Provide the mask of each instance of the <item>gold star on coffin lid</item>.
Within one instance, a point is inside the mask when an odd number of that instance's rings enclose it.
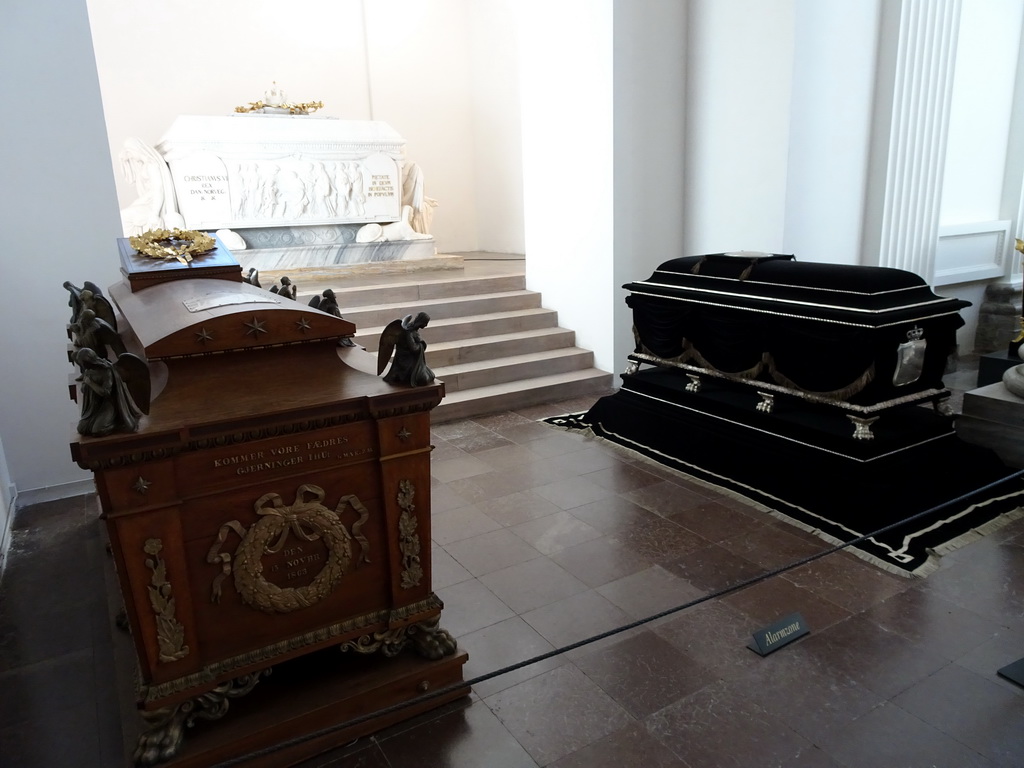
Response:
[[[132,318],[132,329],[150,362],[172,358],[190,357],[261,348],[316,343],[336,342],[342,337],[353,335],[357,330],[353,323],[246,283],[215,279],[170,280],[135,292],[124,282],[111,286],[108,294],[124,315]]]
[[[125,276],[132,291],[137,291],[172,280],[203,278],[208,279],[216,279],[238,282],[242,281],[241,267],[233,255],[215,235],[211,235],[215,242],[215,247],[210,251],[193,255],[191,263],[183,264],[175,259],[156,259],[145,256],[132,247],[127,237],[117,239],[122,274]]]

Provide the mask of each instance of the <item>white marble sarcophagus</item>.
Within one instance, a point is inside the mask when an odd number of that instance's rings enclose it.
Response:
[[[405,139],[389,125],[379,121],[353,121],[307,115],[237,114],[220,116],[179,115],[155,147],[130,138],[121,154],[122,169],[139,191],[139,199],[121,213],[127,236],[156,228],[180,228],[194,230],[232,230],[242,239],[236,247],[260,251],[238,256],[242,265],[263,269],[329,266],[354,262],[418,258],[434,255],[433,239],[429,236],[429,199],[423,196],[422,172],[405,158]]]
[[[170,189],[162,189],[166,201],[171,200],[187,229],[211,229],[316,224],[394,222],[401,216],[404,139],[386,123],[371,121],[348,121],[310,116],[236,114],[224,116],[178,116],[155,148],[169,171]],[[131,146],[122,154],[126,162],[133,162]],[[156,158],[140,156],[136,162],[153,162]]]

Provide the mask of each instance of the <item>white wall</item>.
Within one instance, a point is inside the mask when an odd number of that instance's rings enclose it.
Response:
[[[10,542],[10,527],[13,520],[15,497],[15,490],[12,486],[5,455],[2,440],[0,440],[0,577],[1,579],[7,560],[7,553]]]
[[[956,259],[951,260],[950,251],[940,247],[936,257],[937,283],[958,278],[941,278],[942,269],[959,266],[962,270],[973,264],[980,276],[994,273],[1000,280],[1010,279],[1018,262],[1013,246],[1013,232],[1020,227],[1021,188],[1024,177],[1019,162],[1012,159],[1010,131],[1015,109],[1024,109],[1024,83],[1017,82],[1020,65],[1020,44],[1024,19],[1024,0],[968,0],[961,5],[956,64],[938,224],[958,233]],[[944,285],[939,292],[972,302],[973,306],[961,312],[966,324],[957,334],[962,354],[972,351],[986,284],[992,281],[979,279],[972,282]],[[1010,233],[1001,244],[991,236],[992,222],[999,220],[1010,221]]]
[[[522,142],[516,0],[473,0],[470,12],[473,109],[474,163],[477,249],[501,253],[524,253]]]
[[[1015,226],[1010,232],[1017,237],[1024,235],[1021,211],[1024,207],[1024,195],[1021,190],[1024,186],[1024,20],[1018,30],[1016,71],[1011,99],[1012,105],[1009,124],[1006,158],[1003,177],[1002,204],[999,218],[1015,220]],[[1012,261],[1014,269],[1012,273],[1020,278],[1020,259],[1015,257]],[[1024,0],[1019,0],[1023,6]]]
[[[632,317],[621,286],[630,281],[646,278],[663,261],[685,255],[683,247],[686,224],[683,217],[686,171],[682,149],[685,133],[686,105],[686,4],[651,0],[634,0],[614,4],[614,257],[613,278],[615,292],[613,308],[614,346],[613,372],[622,373],[635,344],[632,332]]]
[[[133,136],[155,145],[178,114],[233,114],[234,108],[261,99],[274,80],[292,101],[323,101],[326,109],[318,113],[348,119],[369,119],[370,110],[361,0],[296,0],[287,6],[268,0],[154,0],[142,3],[131,0],[87,0],[112,156],[116,159],[126,139]],[[136,198],[134,189],[117,173],[117,189],[122,208]]]
[[[500,0],[433,0],[298,0],[285,4],[271,0],[147,0],[88,0],[112,156],[116,158],[126,138],[135,136],[155,145],[178,114],[229,114],[237,106],[261,99],[273,80],[286,91],[289,101],[323,101],[325,106],[318,114],[348,119],[385,120],[407,140],[407,157],[424,169],[427,194],[439,201],[432,228],[440,251],[452,252],[491,246],[478,240],[478,232],[494,232],[502,251],[522,252],[521,212],[507,213],[520,205],[517,113],[513,109],[507,132],[488,129],[501,121],[494,109],[502,96],[515,99],[508,73],[516,67],[507,59],[512,29],[498,26],[488,11],[502,9]],[[479,222],[477,211],[478,187],[489,183],[502,189],[495,202],[489,199]],[[120,206],[128,205],[136,195],[117,172]],[[478,166],[474,158],[477,142],[489,157]],[[485,50],[476,49],[483,35],[496,44]],[[486,90],[496,85],[506,92]]]
[[[424,170],[427,194],[439,201],[432,230],[440,252],[475,250],[477,245],[474,163],[471,40],[469,0],[364,0],[369,50],[369,79],[375,119],[387,121],[407,139],[406,155]],[[243,7],[249,0],[237,0]],[[321,0],[329,5],[335,0]]]
[[[690,254],[743,250],[782,251],[785,241],[787,175],[794,40],[795,0],[690,0],[687,42],[687,70],[688,84],[685,161],[687,178],[684,217],[687,223],[683,251]]]
[[[1006,160],[1020,37],[1024,11],[1023,0],[969,0],[962,5],[950,120],[940,214],[940,225],[951,225],[1000,219],[1003,175]]]
[[[528,256],[527,288],[542,291],[545,305],[558,309],[560,325],[576,330],[577,344],[594,351],[596,367],[611,371],[618,366],[613,350],[614,324],[611,309],[622,298],[614,280],[613,258],[614,208],[613,183],[612,0],[531,0],[518,4],[520,48],[526,249]]]
[[[0,370],[0,431],[11,478],[20,491],[86,481],[90,476],[72,463],[68,447],[78,410],[68,397],[68,378],[73,370],[67,359],[65,326],[70,314],[63,282],[111,284],[119,277],[115,241],[120,234],[120,223],[84,0],[16,0],[5,5],[4,23],[0,28],[0,67],[6,74],[0,81],[0,103],[15,105],[0,126],[0,165],[5,180],[0,185],[0,228],[4,233],[4,279],[6,298],[0,305],[0,359],[5,360]]]
[[[801,260],[855,265],[860,262],[861,242],[871,134],[871,122],[877,48],[879,0],[796,0],[788,174],[783,250]]]

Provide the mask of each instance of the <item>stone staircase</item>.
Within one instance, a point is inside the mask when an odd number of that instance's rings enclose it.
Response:
[[[356,343],[376,355],[380,335],[387,324],[412,312],[427,311],[432,321],[420,334],[427,343],[427,363],[445,384],[446,396],[432,414],[434,423],[497,412],[560,399],[607,392],[612,386],[612,375],[593,367],[593,353],[575,346],[575,332],[558,326],[556,311],[543,308],[540,293],[525,290],[525,275],[466,276],[459,270],[451,270],[451,276],[419,277],[415,272],[348,287],[345,280],[334,280],[321,286],[299,285],[298,302],[305,303],[325,286],[333,288],[344,318],[357,325]]]

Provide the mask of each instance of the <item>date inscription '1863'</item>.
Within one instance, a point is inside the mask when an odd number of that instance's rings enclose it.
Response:
[[[315,541],[303,541],[287,547],[277,553],[265,555],[263,559],[264,574],[267,580],[281,587],[294,587],[308,584],[322,568],[329,554],[322,540]]]

